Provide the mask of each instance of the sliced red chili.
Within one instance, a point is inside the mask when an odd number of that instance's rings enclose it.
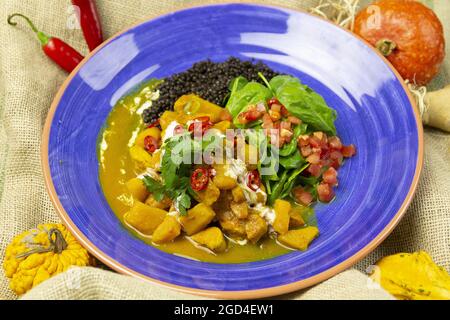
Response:
[[[155,152],[158,148],[158,143],[157,139],[151,136],[146,136],[144,139],[144,148],[147,152],[151,153]]]
[[[247,184],[250,189],[254,191],[256,191],[260,188],[261,184],[261,179],[258,170],[254,170],[250,172],[249,172],[247,176]]]
[[[196,191],[200,191],[205,190],[209,182],[209,178],[210,172],[207,168],[196,168],[198,169],[194,170],[191,176],[190,181],[192,189]]]
[[[210,117],[206,116],[202,116],[194,119],[194,120],[189,126],[188,130],[191,132],[195,131],[196,125],[199,126],[200,126],[201,132],[203,134],[209,129],[213,126],[213,125],[210,120]]]
[[[149,124],[147,128],[151,128],[156,127],[160,125],[160,120],[158,119]]]
[[[179,125],[175,126],[175,127],[173,131],[175,135],[178,135],[183,133],[184,131],[184,129],[182,125]]]

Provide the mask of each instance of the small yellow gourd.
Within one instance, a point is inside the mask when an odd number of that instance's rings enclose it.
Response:
[[[6,253],[3,265],[6,275],[10,280],[10,287],[16,294],[20,295],[25,293],[32,288],[52,276],[65,271],[71,266],[85,266],[92,265],[93,261],[86,249],[82,247],[68,230],[61,224],[50,224],[39,224],[37,228],[25,232],[15,237],[11,243],[6,247]]]
[[[383,258],[376,263],[376,267],[371,275],[372,280],[379,283],[384,289],[399,299],[406,300],[450,300],[450,276],[444,268],[435,264],[429,254],[423,251],[411,253],[401,253],[388,256]]]

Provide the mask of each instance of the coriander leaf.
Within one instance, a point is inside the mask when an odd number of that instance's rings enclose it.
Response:
[[[189,195],[187,194],[185,190],[183,191],[181,191],[175,200],[175,206],[180,214],[180,215],[184,216],[187,215],[187,209],[189,209],[191,205],[191,199]]]
[[[165,189],[163,185],[162,184],[151,177],[147,175],[143,177],[143,182],[147,189],[153,196],[156,201],[160,201],[164,198],[165,194]]]

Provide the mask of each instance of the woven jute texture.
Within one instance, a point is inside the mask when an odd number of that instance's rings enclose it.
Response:
[[[45,190],[39,152],[42,129],[49,107],[58,89],[67,75],[44,56],[40,51],[40,45],[28,28],[23,24],[14,28],[6,24],[7,15],[18,11],[32,17],[35,23],[47,33],[64,39],[84,54],[88,52],[80,30],[73,27],[72,10],[68,1],[24,0],[20,1],[4,0],[0,2],[0,232],[0,264],[2,263],[6,245],[11,241],[14,235],[35,227],[39,223],[60,221]],[[425,163],[422,177],[415,197],[403,220],[383,244],[356,266],[315,287],[282,297],[292,299],[391,299],[390,295],[370,283],[363,271],[382,256],[400,252],[409,252],[421,249],[429,252],[438,264],[450,270],[450,135],[426,128],[425,135]],[[162,287],[108,271],[92,268],[76,268],[47,280],[21,298],[28,299],[181,299],[194,297],[175,292]],[[139,21],[185,6],[214,3],[218,1],[134,0],[127,1],[111,0],[97,0],[106,38]],[[304,9],[316,4],[317,0],[278,0],[260,2],[300,9]],[[443,1],[429,2],[447,27],[446,34],[450,36],[450,10]],[[0,267],[0,299],[14,299],[18,298],[8,289],[8,281]],[[438,88],[449,82],[450,64],[448,58],[440,75],[429,87]]]

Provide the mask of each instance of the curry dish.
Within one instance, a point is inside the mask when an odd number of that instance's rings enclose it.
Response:
[[[343,160],[355,154],[354,146],[344,146],[336,135],[334,124],[335,112],[325,104],[324,100],[294,77],[279,75],[268,81],[261,75],[266,85],[238,77],[230,81],[228,98],[222,107],[210,102],[193,93],[180,96],[172,106],[151,123],[144,124],[141,112],[159,98],[159,80],[152,80],[119,101],[109,116],[99,140],[100,181],[107,201],[128,230],[147,243],[169,253],[202,261],[222,263],[237,263],[266,259],[295,250],[307,250],[310,244],[319,234],[312,206],[315,201],[328,202],[335,198],[334,189],[337,185],[337,169],[343,164]],[[298,104],[295,99],[305,99],[306,105]],[[311,119],[315,115],[321,119]]]

